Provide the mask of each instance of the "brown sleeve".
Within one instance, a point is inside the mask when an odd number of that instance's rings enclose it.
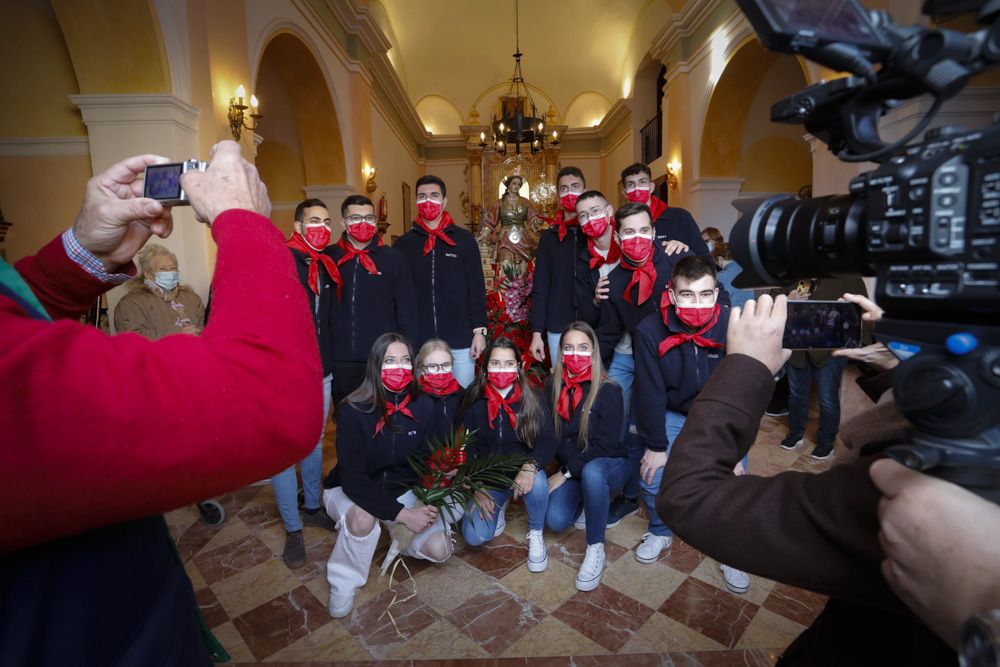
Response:
[[[749,572],[822,593],[870,605],[899,610],[901,604],[882,579],[879,566],[883,557],[878,542],[877,504],[881,496],[868,477],[869,458],[842,465],[820,474],[789,471],[772,477],[734,476],[733,469],[755,441],[761,417],[773,391],[773,376],[762,363],[746,355],[727,355],[692,405],[686,424],[672,447],[657,500],[657,512],[682,539],[719,561]]]

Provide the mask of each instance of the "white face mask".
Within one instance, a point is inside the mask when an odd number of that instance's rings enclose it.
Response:
[[[166,291],[170,291],[177,287],[179,283],[179,271],[164,271],[155,273],[155,283],[160,287]]]
[[[715,246],[715,241],[711,240],[705,241],[709,251],[710,252],[714,251]]]

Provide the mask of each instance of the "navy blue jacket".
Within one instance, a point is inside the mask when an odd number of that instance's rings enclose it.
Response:
[[[557,228],[553,227],[542,232],[537,249],[532,289],[532,305],[528,320],[532,332],[544,333],[548,331],[561,333],[572,322],[577,319],[576,278],[581,266],[579,261],[581,252],[586,252],[586,236],[576,227],[568,227],[566,237],[560,242]]]
[[[591,387],[591,382],[581,383],[584,397],[573,411],[569,422],[562,421],[561,417],[555,416],[561,421],[556,456],[559,463],[567,467],[574,478],[578,478],[582,475],[583,467],[590,461],[598,457],[623,458],[629,456],[621,439],[624,420],[624,400],[621,388],[614,381],[605,381],[601,385],[594,403],[591,408],[588,429],[587,450],[581,451],[579,447],[578,438],[583,407]]]
[[[576,276],[575,298],[577,306],[577,319],[588,323],[596,330],[600,322],[601,306],[594,303],[595,290],[600,277],[600,270],[596,268],[590,269],[590,254],[585,242],[583,251],[579,255],[580,264]]]
[[[412,453],[426,459],[430,452],[427,441],[437,434],[432,400],[425,395],[419,394],[406,406],[413,413],[413,419],[398,413],[392,414],[377,436],[373,437],[379,417],[375,411],[363,412],[344,400],[336,409],[336,446],[338,461],[324,481],[324,488],[343,487],[344,493],[361,508],[381,520],[394,520],[404,506],[396,500],[416,482],[416,475],[407,459]],[[393,403],[401,402],[405,394],[389,395]]]
[[[406,260],[397,250],[387,246],[377,246],[377,240],[373,240],[369,246],[371,256],[378,270],[378,275],[370,275],[357,258],[339,266],[343,283],[341,297],[333,299],[331,310],[330,336],[332,340],[333,362],[353,362],[364,363],[375,340],[384,333],[397,332],[403,335],[412,343],[418,332],[416,300],[412,280]],[[324,251],[337,261],[346,254],[340,247],[330,246]]]
[[[625,289],[632,279],[633,272],[625,268],[620,264],[609,273],[608,298],[602,302],[600,321],[597,331],[601,355],[606,365],[610,363],[615,347],[625,332],[632,333],[641,321],[650,314],[658,312],[661,296],[671,279],[674,266],[681,258],[694,254],[689,251],[667,256],[658,243],[654,242],[653,254],[650,259],[656,272],[656,281],[653,286],[652,295],[640,305],[634,305],[638,300],[638,285],[633,286],[631,293],[632,303],[626,302],[624,298]]]
[[[633,333],[633,349],[635,369],[636,422],[640,440],[649,450],[665,451],[668,445],[665,426],[666,410],[687,414],[692,403],[724,356],[726,348],[703,348],[690,341],[670,349],[661,358],[658,351],[660,343],[671,334],[687,331],[671,306],[668,313],[669,331],[659,312],[644,318]],[[721,305],[719,321],[702,337],[725,344],[730,312],[729,305]]]
[[[415,289],[419,320],[416,334],[410,340],[416,349],[430,338],[442,338],[454,349],[470,348],[474,328],[487,327],[485,286],[479,247],[473,235],[467,230],[452,224],[444,229],[444,234],[456,243],[454,247],[437,240],[432,251],[424,256],[423,248],[428,236],[425,230],[416,225],[392,244],[406,259]]]
[[[687,210],[681,208],[667,207],[654,222],[655,245],[662,247],[662,241],[677,240],[686,244],[691,252],[696,255],[709,256],[710,252],[701,235],[701,231],[693,217]]]
[[[529,389],[535,392],[542,407],[541,415],[542,427],[533,447],[529,447],[520,434],[521,429],[512,429],[506,412],[501,408],[491,429],[488,414],[488,401],[485,395],[476,400],[456,422],[462,427],[475,432],[475,441],[468,446],[468,456],[474,458],[494,454],[525,454],[537,463],[543,468],[554,457],[556,447],[551,416],[546,399],[536,389]],[[517,414],[520,408],[520,402],[511,405]]]
[[[440,397],[432,394],[424,393],[432,401],[434,408],[436,430],[439,439],[443,440],[449,433],[454,431],[456,416],[463,392],[460,390],[444,397]]]
[[[323,266],[319,266],[318,279],[319,295],[314,294],[308,284],[308,274],[311,261],[306,253],[290,248],[294,259],[299,278],[306,292],[312,306],[313,317],[317,335],[324,376],[331,373],[333,364],[333,340],[329,333],[331,308],[336,298],[335,286]]]

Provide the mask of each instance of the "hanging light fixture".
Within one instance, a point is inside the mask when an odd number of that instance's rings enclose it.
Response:
[[[493,115],[490,135],[481,132],[480,144],[482,148],[504,154],[511,148],[516,153],[520,153],[523,145],[532,153],[542,150],[546,147],[545,121],[538,112],[521,72],[521,59],[523,55],[519,47],[519,29],[518,0],[515,0],[515,64],[510,86],[501,100],[501,116]],[[553,132],[553,141],[556,136]]]

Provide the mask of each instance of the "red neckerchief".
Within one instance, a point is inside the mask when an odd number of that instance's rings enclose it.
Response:
[[[657,197],[651,194],[649,200],[649,204],[652,220],[656,221],[662,213],[668,209],[668,205]]]
[[[704,338],[704,334],[717,324],[720,314],[720,307],[717,303],[713,310],[713,317],[703,329],[693,333],[686,333],[682,332],[668,336],[659,345],[659,356],[662,357],[669,350],[686,342],[691,341],[700,347],[713,348],[722,348],[725,344]],[[667,324],[670,304],[669,291],[665,290],[661,299],[660,310],[664,323]]]
[[[588,238],[587,242],[590,259],[590,269],[598,269],[605,264],[613,264],[619,260],[621,256],[620,247],[612,236],[610,247],[608,253],[607,258],[603,257],[597,250],[596,244],[592,238]]]
[[[450,383],[440,392],[424,382],[426,376],[421,375],[419,382],[422,389],[426,393],[440,397],[445,397],[460,391],[462,387],[453,376]]]
[[[638,266],[633,265],[624,257],[620,263],[620,267],[632,272],[632,277],[624,293],[623,297],[626,302],[632,304],[631,288],[638,283],[638,302],[633,305],[637,306],[642,304],[652,295],[653,289],[653,285],[656,280],[656,272],[652,262],[655,249],[642,265]]]
[[[337,287],[338,300],[341,295],[342,279],[337,265],[331,257],[315,250],[307,244],[297,231],[286,242],[286,246],[307,254],[311,260],[308,272],[308,285],[315,295],[319,295],[318,276],[319,264],[322,263],[332,281]]]
[[[557,405],[557,412],[562,419],[567,422],[571,421],[572,413],[580,403],[583,398],[583,389],[580,385],[584,382],[591,381],[591,368],[584,373],[575,377],[570,377],[567,370],[564,367],[562,378],[564,383],[560,393]],[[572,394],[572,405],[571,402],[571,392]]]
[[[346,238],[342,237],[336,245],[343,250],[344,254],[337,262],[338,267],[357,257],[361,264],[367,271],[370,275],[379,275],[376,265],[370,255],[370,244],[363,249],[356,249]]]
[[[510,405],[517,402],[522,398],[521,386],[517,381],[505,399],[488,381],[485,386],[485,392],[488,402],[488,414],[491,429],[495,429],[494,423],[501,407],[502,407],[507,414],[511,427],[517,429],[517,424],[516,413]]]
[[[428,236],[423,248],[423,254],[427,255],[433,250],[436,241],[439,237],[446,245],[455,246],[456,242],[446,235],[444,233],[445,228],[455,223],[453,219],[447,211],[443,211],[440,222],[436,228],[431,228],[418,216],[415,221],[415,224],[425,231]]]
[[[564,220],[564,210],[559,210],[554,218],[549,218],[543,217],[544,220],[554,227],[558,227],[558,237],[561,243],[565,239],[568,227],[578,227],[578,219],[575,217],[570,220]]]
[[[375,431],[372,437],[376,437],[385,425],[393,413],[398,412],[414,420],[412,412],[406,407],[409,403],[410,397],[408,393],[400,404],[394,404],[388,401],[386,403],[386,413],[376,424]]]

